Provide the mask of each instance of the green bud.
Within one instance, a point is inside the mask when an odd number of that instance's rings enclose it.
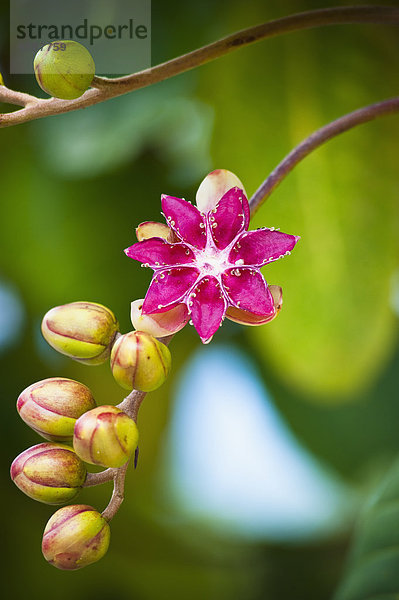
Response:
[[[44,531],[42,543],[42,551],[45,558],[52,565],[62,570],[76,570],[82,568],[99,560],[105,555],[109,547],[110,535],[110,526],[104,517],[92,507],[87,505],[73,505],[61,508],[50,518]]]
[[[17,401],[17,409],[21,417],[31,428],[44,437],[52,441],[68,441],[72,439],[75,422],[83,413],[96,407],[96,403],[89,388],[79,382],[64,378],[57,377],[43,380],[31,385],[22,392]]]
[[[105,362],[109,356],[112,344],[118,330],[118,323],[113,313],[103,305],[89,302],[76,302],[56,307],[47,312],[42,321],[42,333],[47,342],[57,351],[83,363],[95,365]]]
[[[37,81],[41,88],[51,96],[63,99],[74,99],[80,97],[90,86],[93,80],[95,73],[95,65],[92,57],[89,51],[81,44],[75,41],[68,40],[56,41],[46,45],[37,52],[34,61],[34,69]]]
[[[86,478],[86,469],[84,464],[71,448],[65,445],[49,443],[41,443],[22,452],[13,462],[11,466],[11,478],[20,490],[33,499],[48,504],[60,504],[71,501],[78,493]]]
[[[120,336],[113,346],[111,354],[111,367],[114,378],[123,388],[130,390],[135,389],[147,392],[155,390],[164,383],[170,371],[171,365],[171,355],[169,349],[162,343],[150,334],[140,331],[134,331]]]
[[[96,408],[83,414],[77,421],[75,425],[73,443],[75,451],[82,460],[92,464],[116,468],[125,464],[137,447],[138,439],[138,430],[135,422],[125,413],[117,407],[104,405]]]

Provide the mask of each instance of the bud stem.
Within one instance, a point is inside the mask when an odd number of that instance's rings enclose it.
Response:
[[[97,473],[87,473],[86,479],[82,487],[90,487],[102,484],[112,480],[114,477],[114,471],[117,470],[113,468],[109,468]]]
[[[103,518],[110,522],[119,509],[124,499],[124,484],[128,465],[130,461],[129,461],[124,465],[117,469],[113,469],[114,473],[114,487],[112,495],[109,503],[105,510],[102,513]]]

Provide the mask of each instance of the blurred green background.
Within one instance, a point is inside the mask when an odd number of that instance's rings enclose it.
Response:
[[[128,472],[125,503],[112,523],[112,543],[106,559],[82,571],[66,574],[47,565],[40,553],[41,534],[53,509],[24,497],[9,480],[8,465],[22,449],[42,441],[20,421],[14,406],[19,393],[32,382],[59,374],[87,383],[99,403],[118,403],[124,394],[111,377],[108,365],[88,368],[58,355],[40,338],[40,319],[50,307],[77,300],[95,301],[109,306],[119,318],[122,332],[130,330],[130,301],[144,296],[151,274],[124,256],[123,249],[134,242],[134,229],[142,220],[159,220],[161,192],[192,199],[202,178],[214,168],[226,168],[238,174],[250,196],[275,165],[304,137],[330,120],[359,107],[397,94],[399,36],[394,26],[346,25],[295,33],[256,44],[171,80],[88,109],[0,131],[0,316],[2,488],[3,586],[12,598],[109,599],[311,600],[329,598],[341,579],[348,545],[359,510],[399,452],[399,384],[398,155],[399,118],[395,116],[364,125],[328,143],[299,165],[257,214],[252,227],[273,226],[302,237],[292,256],[265,268],[265,279],[284,288],[284,306],[279,318],[262,328],[246,328],[227,322],[206,348],[189,326],[172,342],[173,372],[167,384],[144,401],[138,421],[141,435],[139,469]],[[294,12],[328,6],[324,2],[208,0],[197,3],[152,1],[153,65],[239,29]],[[8,4],[2,1],[0,69],[8,86],[43,96],[33,77],[8,75]],[[78,501],[104,508],[111,492],[110,484],[83,491]],[[353,590],[341,598],[366,598]]]

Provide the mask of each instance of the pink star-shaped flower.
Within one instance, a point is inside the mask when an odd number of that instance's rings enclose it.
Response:
[[[141,309],[143,315],[162,313],[184,304],[195,328],[204,343],[208,342],[220,326],[226,314],[235,320],[252,324],[268,322],[276,315],[276,307],[270,290],[260,271],[261,267],[289,253],[295,246],[299,238],[270,228],[263,228],[248,232],[250,213],[248,201],[242,187],[232,186],[222,197],[218,196],[223,186],[208,186],[206,201],[200,201],[203,212],[183,199],[165,195],[161,199],[163,212],[173,243],[162,237],[150,237],[131,246],[125,250],[126,255],[154,269],[154,274]],[[227,173],[227,171],[216,171],[207,176]],[[214,177],[220,183],[221,175]]]

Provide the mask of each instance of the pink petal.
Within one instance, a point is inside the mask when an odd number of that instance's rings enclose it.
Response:
[[[273,314],[275,310],[272,296],[264,279],[260,272],[256,269],[245,267],[243,268],[235,268],[226,270],[222,275],[222,282],[225,290],[231,302],[235,307],[248,311],[257,315],[262,315]]]
[[[178,268],[176,267],[169,270],[166,269],[155,274],[146,295],[142,308],[142,314],[160,313],[170,309],[176,304],[182,302],[184,297],[198,278],[199,273],[196,269],[188,267]]]
[[[173,229],[180,239],[198,248],[203,249],[206,243],[206,228],[204,219],[199,210],[188,202],[182,199],[170,196],[162,195],[161,200],[163,212],[167,221],[168,226]]]
[[[246,265],[262,266],[283,256],[294,248],[300,237],[283,233],[284,232],[265,228],[243,233],[237,241],[230,253],[229,260],[233,263],[237,263],[237,260]]]
[[[273,313],[268,313],[264,315],[258,315],[251,312],[240,309],[233,306],[229,306],[226,312],[226,316],[229,320],[249,326],[256,326],[264,324],[274,319],[279,313],[281,309],[283,300],[282,295],[282,287],[275,285],[269,285],[269,290],[273,297],[274,311]]]
[[[208,343],[221,324],[227,307],[227,303],[222,292],[221,286],[216,278],[212,276],[207,276],[198,282],[188,300],[189,309],[191,310],[191,317],[194,326],[200,336],[203,343]]]
[[[170,244],[163,239],[157,237],[153,237],[142,241],[133,245],[125,250],[127,256],[153,268],[158,268],[164,266],[168,266],[180,264],[184,264],[193,262],[195,258],[193,252],[185,245],[181,243],[175,244]]]
[[[235,186],[241,189],[245,192],[243,185],[236,175],[229,171],[224,169],[217,169],[208,174],[201,183],[197,191],[196,198],[196,204],[198,209],[202,212],[207,212],[213,209],[226,192]]]
[[[242,190],[238,187],[234,187],[225,194],[214,209],[206,214],[207,216],[212,233],[213,238],[217,247],[222,250],[228,246],[234,239],[239,234],[247,227],[247,218],[249,223],[249,210],[243,208],[248,206],[248,202]]]

